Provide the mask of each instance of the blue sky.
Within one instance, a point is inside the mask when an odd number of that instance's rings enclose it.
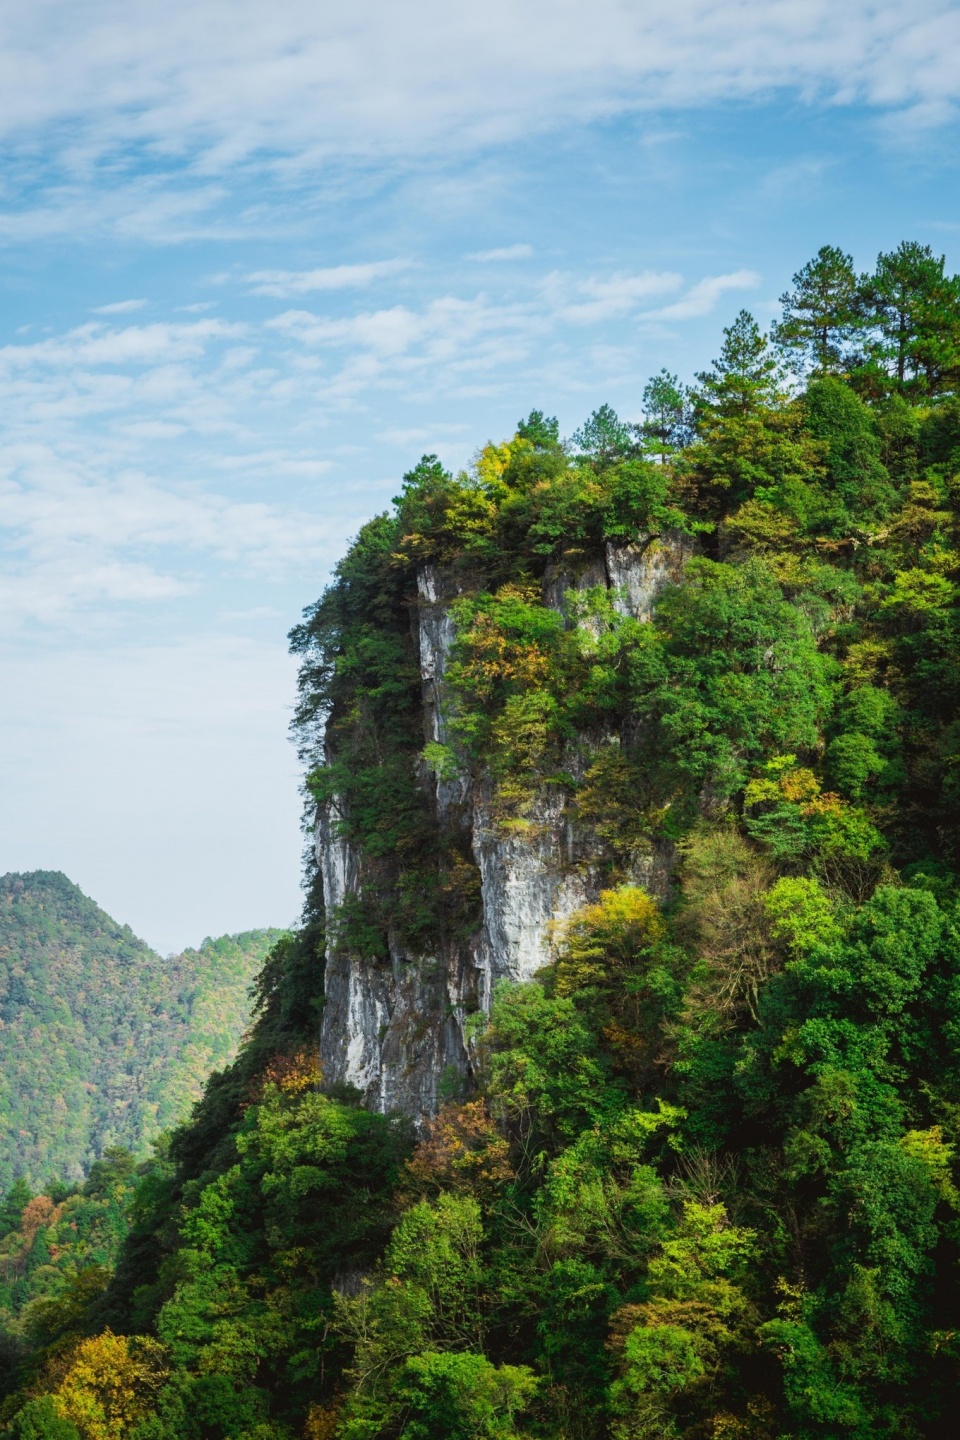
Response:
[[[250,2],[0,2],[0,423],[0,649],[0,869],[60,868],[163,951],[198,942],[205,934],[294,920],[302,849],[297,764],[287,734],[295,678],[284,638],[363,519],[388,504],[402,474],[428,449],[456,468],[536,405],[558,415],[567,434],[600,402],[635,417],[644,381],[664,364],[688,378],[716,354],[722,327],[743,304],[768,323],[792,274],[823,242],[843,245],[863,267],[905,237],[928,243],[960,269],[957,102],[960,97],[960,8],[954,0],[828,4],[815,0],[510,0],[483,4]]]

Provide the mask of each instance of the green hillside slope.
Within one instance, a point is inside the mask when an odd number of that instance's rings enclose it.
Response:
[[[691,390],[663,373],[648,384],[637,424],[603,406],[567,442],[539,411],[457,477],[428,455],[406,478],[395,507],[363,527],[325,594],[296,630],[308,786],[321,806],[333,800],[363,884],[326,916],[314,883],[302,929],[276,944],[261,974],[249,1037],[160,1156],[144,1165],[113,1276],[92,1302],[15,1316],[26,1352],[11,1367],[0,1432],[13,1440],[944,1440],[956,1433],[960,1362],[960,284],[924,246],[904,244],[864,277],[828,246],[798,276],[772,337],[741,312]],[[502,981],[487,1012],[465,992],[475,1068],[423,1125],[366,1108],[348,1084],[325,1083],[317,1061],[327,953],[398,994],[417,965],[476,943],[485,896],[475,842],[450,807],[433,806],[428,767],[483,791],[490,844],[535,847],[547,807],[570,827],[569,864],[601,877],[594,896],[551,927],[549,960],[528,981]],[[687,552],[642,620],[592,581],[553,604],[557,578],[597,575],[609,544],[678,544]],[[444,738],[428,745],[414,613],[426,564],[448,581],[452,620]],[[60,1243],[52,1196],[15,1214],[0,1259],[11,1274],[29,1246]],[[670,870],[667,885],[643,887],[651,858]],[[110,1217],[90,1208],[91,1254]]]
[[[35,1183],[53,1175],[74,1181],[110,1146],[122,1145],[141,1153],[159,1131],[185,1118],[211,1070],[231,1061],[249,1016],[248,986],[280,931],[259,931],[205,942],[200,948],[165,960],[109,916],[59,872],[38,872],[0,877],[0,1189],[21,1173]]]

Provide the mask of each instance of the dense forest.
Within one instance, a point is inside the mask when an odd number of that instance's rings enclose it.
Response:
[[[275,946],[258,980],[256,1021],[235,1063],[212,1079],[192,1118],[143,1166],[126,1207],[130,1233],[116,1257],[58,1272],[59,1311],[45,1301],[22,1322],[0,1423],[21,1440],[668,1440],[908,1440],[954,1433],[960,1366],[960,942],[957,925],[960,806],[960,283],[926,247],[906,242],[862,276],[843,252],[826,246],[796,277],[769,337],[745,311],[726,329],[718,358],[688,386],[663,371],[649,382],[632,423],[603,406],[567,441],[540,411],[454,476],[428,455],[406,477],[393,509],[365,526],[292,641],[302,659],[300,721],[311,798],[338,798],[344,828],[375,878],[342,913],[325,916],[313,883],[302,929]],[[552,962],[530,982],[499,987],[490,1015],[475,1013],[476,1083],[450,1082],[440,1112],[421,1125],[365,1109],[348,1088],[326,1085],[316,1062],[326,944],[377,963],[390,932],[420,955],[477,925],[478,875],[468,842],[431,811],[428,773],[483,775],[503,829],[522,838],[545,788],[560,798],[605,876],[599,898],[555,927]],[[457,575],[447,739],[424,748],[418,663],[409,620],[419,565]],[[606,542],[685,545],[689,558],[646,622],[621,612],[605,587],[570,584],[560,604],[544,603],[556,575],[584,575]],[[639,856],[670,856],[669,885],[657,896],[637,882]],[[131,1184],[114,1174],[68,1205],[105,1205],[97,1186]],[[21,1192],[6,1223],[21,1238],[28,1200]]]
[[[249,986],[281,931],[260,931],[205,941],[200,948],[163,960],[56,871],[0,876],[0,1190],[6,1191],[17,1176],[33,1185],[50,1180],[79,1182],[110,1147],[125,1147],[143,1156],[159,1134],[186,1117],[211,1071],[232,1061],[250,1016]]]

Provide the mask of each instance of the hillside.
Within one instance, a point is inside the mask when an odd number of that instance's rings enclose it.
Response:
[[[873,1440],[934,1440],[954,1434],[960,1364],[960,281],[925,247],[907,242],[864,276],[829,246],[798,274],[771,336],[742,311],[691,388],[663,372],[649,381],[636,422],[601,407],[568,439],[538,410],[456,476],[429,455],[405,476],[393,508],[366,524],[291,640],[301,661],[299,721],[315,847],[304,924],[266,959],[249,1036],[163,1152],[143,1167],[112,1278],[78,1275],[75,1305],[15,1316],[18,1355],[0,1421],[19,1440]],[[13,1265],[28,1245],[25,1208],[5,1243]]]
[[[0,877],[0,1190],[21,1174],[35,1184],[49,1178],[76,1180],[110,1147],[124,1146],[141,1155],[160,1131],[183,1120],[211,1072],[231,1061],[249,1018],[249,986],[279,932],[260,931],[214,940],[166,960],[109,917],[60,872],[40,872]]]

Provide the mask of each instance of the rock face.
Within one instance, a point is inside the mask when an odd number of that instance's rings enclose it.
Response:
[[[357,1086],[369,1107],[382,1111],[400,1111],[419,1119],[434,1113],[446,1090],[454,1091],[472,1071],[470,1014],[489,1010],[494,987],[500,979],[528,980],[550,960],[551,927],[599,895],[600,874],[587,842],[574,831],[562,796],[554,789],[537,796],[523,832],[505,832],[492,815],[492,786],[485,778],[431,776],[437,821],[467,827],[482,886],[482,925],[473,939],[431,956],[410,956],[391,940],[389,964],[358,959],[328,944],[325,978],[326,1001],[321,1032],[321,1058],[327,1081]],[[688,537],[666,534],[623,546],[607,545],[605,561],[576,576],[552,572],[544,580],[544,602],[563,612],[566,592],[606,584],[620,613],[649,621],[657,596],[679,573],[692,552]],[[455,632],[449,606],[457,591],[450,578],[426,566],[419,573],[415,627],[419,646],[424,742],[448,743],[444,714],[444,676]],[[315,830],[316,851],[328,917],[362,887],[362,862],[340,834],[335,801],[319,809]],[[661,894],[668,886],[669,856],[655,854],[638,863],[636,881]],[[569,769],[585,768],[590,757],[572,755]]]

